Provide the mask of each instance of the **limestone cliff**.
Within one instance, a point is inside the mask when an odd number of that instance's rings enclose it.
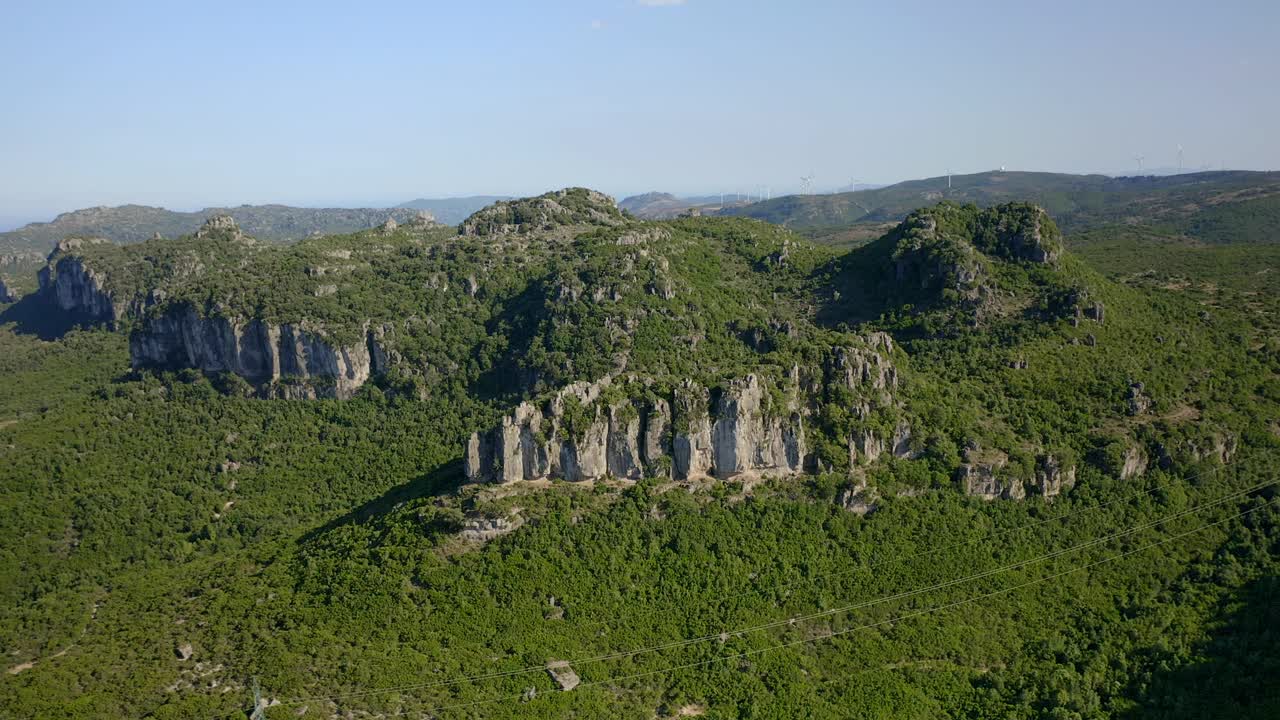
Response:
[[[216,315],[203,317],[190,305],[178,305],[145,319],[130,337],[131,362],[134,368],[195,368],[207,372],[230,372],[269,390],[268,386],[286,381],[273,393],[291,397],[310,397],[321,396],[349,398],[372,376],[387,370],[387,355],[379,331],[365,329],[363,342],[342,345],[325,336],[324,332],[305,324],[271,324],[258,319],[238,320]]]
[[[636,480],[648,475],[672,473],[678,479],[765,473],[790,474],[801,472],[807,457],[802,416],[798,413],[774,414],[768,406],[759,376],[751,375],[728,383],[713,405],[710,391],[692,382],[685,382],[667,398],[626,400],[609,404],[595,402],[601,390],[611,382],[573,384],[542,405],[523,402],[494,430],[471,435],[464,464],[468,479],[501,483],[548,478],[582,481],[608,477]]]
[[[578,481],[610,477],[633,480],[648,476],[671,476],[677,479],[798,474],[814,470],[817,463],[806,434],[813,410],[826,399],[833,387],[842,388],[854,401],[853,415],[866,419],[874,407],[893,406],[898,373],[892,362],[893,341],[878,332],[856,347],[832,348],[823,373],[793,368],[778,379],[752,374],[728,380],[713,390],[687,379],[665,393],[657,392],[640,378],[573,384],[541,403],[523,402],[495,428],[470,436],[464,464],[467,477],[473,481],[502,483],[550,478]],[[908,453],[910,427],[902,422],[891,434],[895,452]],[[875,431],[859,424],[849,442],[852,446]]]
[[[118,301],[107,287],[103,279],[94,269],[87,267],[80,256],[66,254],[84,246],[107,242],[103,240],[71,238],[60,242],[51,255],[48,264],[38,272],[39,292],[50,302],[63,311],[96,322],[102,322],[114,328],[125,316],[127,303]]]

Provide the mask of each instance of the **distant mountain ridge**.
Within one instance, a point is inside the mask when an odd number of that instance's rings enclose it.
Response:
[[[451,198],[420,198],[398,205],[397,208],[401,208],[428,211],[441,223],[451,225],[457,225],[477,211],[494,203],[514,199],[509,196],[496,196],[479,195]]]
[[[1244,202],[1256,204],[1249,212],[1273,217],[1280,203],[1280,172],[1220,171],[1164,176],[1117,177],[1038,172],[994,171],[967,175],[945,176],[904,182],[872,190],[824,195],[793,195],[721,210],[719,214],[755,218],[797,229],[811,230],[852,226],[856,224],[898,222],[918,206],[944,200],[990,206],[1012,201],[1032,202],[1047,208],[1067,231],[1109,224],[1158,223],[1179,226],[1193,222],[1192,217],[1203,211]]]
[[[0,254],[48,253],[57,242],[69,236],[101,237],[122,244],[141,242],[156,236],[173,237],[191,234],[198,230],[208,218],[218,215],[231,215],[246,234],[267,242],[286,242],[298,240],[314,234],[348,233],[377,226],[390,218],[402,223],[412,219],[419,211],[408,208],[375,209],[305,208],[273,204],[207,208],[192,212],[180,212],[158,207],[131,204],[114,207],[94,207],[63,213],[50,222],[29,224],[16,230],[0,234]]]

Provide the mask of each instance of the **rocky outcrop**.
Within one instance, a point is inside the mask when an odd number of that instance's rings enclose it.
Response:
[[[950,288],[967,297],[975,295],[985,272],[980,255],[970,243],[965,240],[939,234],[938,221],[931,213],[939,210],[912,212],[895,231],[899,237],[893,256],[893,275],[896,282],[902,284],[914,284],[923,289],[938,287]]]
[[[801,413],[771,408],[759,376],[750,375],[727,384],[714,403],[708,390],[689,381],[674,390],[672,398],[604,404],[596,400],[609,381],[573,384],[541,406],[526,402],[519,405],[495,430],[471,435],[464,461],[465,473],[470,480],[501,483],[548,478],[582,481],[610,477],[627,480],[671,472],[680,480],[710,476],[729,477],[767,473],[794,474],[802,471],[808,454]]]
[[[1037,458],[1033,487],[1041,495],[1047,498],[1053,497],[1074,486],[1076,479],[1076,469],[1075,465],[1065,466],[1057,456],[1050,454],[1046,454]]]
[[[1119,475],[1121,479],[1128,479],[1142,474],[1146,472],[1148,464],[1148,459],[1146,454],[1141,447],[1135,446],[1128,446],[1124,452],[1123,460]]]
[[[1150,409],[1152,404],[1152,400],[1145,392],[1144,384],[1141,382],[1134,382],[1128,387],[1127,406],[1127,410],[1130,417],[1147,413]]]
[[[190,305],[180,305],[147,319],[130,337],[131,364],[136,368],[193,368],[212,373],[230,372],[260,386],[286,381],[272,393],[285,398],[326,397],[349,398],[371,377],[386,370],[388,362],[380,331],[365,329],[363,341],[345,345],[335,342],[319,330],[303,324],[272,324],[256,319],[242,321],[220,316],[203,317]]]
[[[523,525],[524,521],[521,516],[513,514],[505,517],[485,517],[481,516],[469,518],[464,521],[458,536],[461,540],[476,542],[487,542],[514,531]]]
[[[475,213],[460,224],[459,235],[483,236],[521,234],[564,227],[591,225],[602,226],[621,226],[629,222],[610,197],[596,191],[583,188],[569,188],[530,198],[498,202]]]
[[[897,371],[892,362],[893,344],[892,338],[885,333],[877,332],[868,336],[866,347],[839,347],[834,349],[827,364],[827,382],[836,384],[850,390],[873,390],[884,395],[896,389],[898,382]]]
[[[8,303],[15,302],[17,299],[16,295],[11,291],[3,279],[4,278],[0,278],[0,303]]]
[[[38,277],[40,294],[62,311],[97,322],[105,323],[114,328],[124,317],[127,304],[117,301],[99,273],[86,266],[82,258],[74,255],[64,255],[59,258],[59,253],[78,248],[81,241],[77,239],[61,242],[46,266],[40,270]]]
[[[1037,206],[1025,203],[1011,203],[985,210],[979,217],[978,242],[985,245],[984,250],[1008,256],[1018,260],[1040,264],[1055,264],[1063,251],[1060,232],[1045,210]]]
[[[803,420],[795,408],[767,408],[758,376],[749,374],[745,379],[730,382],[722,392],[711,433],[713,474],[721,478],[762,471],[792,474],[802,471],[806,453]]]
[[[1026,489],[1021,479],[1007,476],[1003,471],[1009,462],[1005,454],[993,451],[984,452],[971,450],[966,452],[966,460],[959,468],[958,479],[965,493],[988,500],[1003,499],[1021,500],[1026,496]]]
[[[569,661],[553,661],[547,664],[547,672],[560,688],[564,692],[570,691],[577,687],[581,682],[579,677],[570,665]]]
[[[607,477],[630,480],[665,475],[678,479],[797,474],[815,470],[817,463],[806,434],[807,417],[825,401],[851,402],[855,428],[848,439],[851,465],[872,462],[887,450],[868,419],[875,408],[896,408],[894,397],[899,375],[892,361],[893,341],[885,334],[873,334],[860,343],[830,349],[824,362],[811,368],[793,367],[776,379],[754,374],[732,379],[712,390],[688,379],[665,393],[652,392],[640,378],[628,378],[620,394],[616,387],[607,394],[616,399],[605,403],[599,398],[612,381],[573,384],[540,403],[522,402],[496,428],[470,436],[464,461],[466,476],[473,481],[502,483],[548,478],[591,480]],[[901,457],[910,457],[911,427],[903,421],[889,431],[889,451]]]
[[[245,238],[233,216],[223,214],[218,214],[208,218],[194,236],[199,239],[208,239],[212,238],[238,240]]]

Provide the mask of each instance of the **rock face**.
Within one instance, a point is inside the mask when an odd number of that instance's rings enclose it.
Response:
[[[91,268],[86,267],[82,259],[76,256],[65,256],[52,261],[40,270],[38,278],[41,294],[61,310],[98,322],[103,322],[114,328],[124,316],[126,308],[123,303],[119,303],[106,288],[102,278]],[[55,252],[76,249],[78,240],[70,240],[62,242]]]
[[[958,478],[965,493],[988,500],[1003,499],[1021,500],[1026,494],[1025,486],[1020,479],[1006,476],[1002,473],[1008,462],[1007,456],[1002,453],[991,451],[983,452],[971,450],[966,452],[965,461],[959,468]]]
[[[1120,470],[1120,479],[1128,479],[1140,475],[1146,471],[1148,463],[1148,459],[1146,453],[1139,447],[1135,446],[1131,446],[1126,449],[1124,454],[1122,466]]]
[[[464,463],[466,476],[472,481],[501,483],[550,478],[578,481],[612,477],[629,481],[649,476],[669,476],[679,479],[751,477],[767,474],[791,475],[812,471],[816,463],[805,436],[806,417],[824,393],[823,382],[855,397],[854,415],[865,419],[871,408],[892,404],[898,374],[891,361],[892,340],[879,334],[869,337],[864,346],[832,348],[822,372],[810,373],[796,367],[776,381],[753,374],[730,380],[713,391],[692,381],[683,381],[667,394],[643,392],[644,397],[606,403],[599,398],[613,380],[573,384],[542,403],[523,402],[495,428],[470,436]],[[859,461],[873,461],[883,447],[870,428],[858,428],[848,442],[859,451]],[[893,434],[894,452],[909,453],[910,427],[901,423]],[[632,388],[641,383],[631,377]]]
[[[1037,460],[1034,483],[1034,488],[1045,497],[1053,497],[1074,486],[1076,479],[1076,470],[1075,466],[1064,467],[1061,461],[1055,455],[1041,455]]]
[[[728,477],[762,470],[794,475],[802,470],[806,452],[803,423],[799,413],[788,413],[785,408],[775,409],[771,415],[765,406],[759,379],[756,375],[749,375],[744,379],[730,382],[722,394],[711,433],[712,469],[717,477]]]
[[[259,320],[237,321],[220,316],[202,317],[191,306],[183,305],[149,318],[130,337],[131,362],[134,368],[195,368],[208,372],[230,372],[260,386],[287,380],[277,393],[285,397],[322,397],[350,398],[371,376],[386,371],[387,357],[378,332],[366,329],[364,341],[345,346],[337,344],[318,331],[302,325],[273,325]],[[304,385],[290,385],[290,381],[302,381]]]
[[[10,303],[16,301],[16,297],[8,287],[2,278],[0,278],[0,303]]]
[[[665,474],[672,468],[676,478],[729,477],[750,473],[795,474],[802,470],[807,453],[800,414],[768,415],[759,378],[751,375],[730,383],[709,415],[710,393],[690,382],[675,390],[672,401],[623,402],[606,407],[594,401],[607,382],[596,384],[577,383],[562,391],[543,407],[523,402],[495,430],[471,435],[464,463],[468,479],[502,483],[549,478],[582,481],[611,477],[635,481],[649,474]],[[669,407],[675,406],[674,423]]]

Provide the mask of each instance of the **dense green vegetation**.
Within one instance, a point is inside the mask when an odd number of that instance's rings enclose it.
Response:
[[[1025,205],[994,211],[944,204],[861,249],[841,255],[754,220],[704,218],[476,238],[434,229],[315,238],[284,248],[195,239],[82,250],[124,298],[164,292],[133,324],[173,303],[288,322],[310,319],[338,335],[370,321],[393,324],[407,369],[345,401],[262,401],[231,379],[188,371],[131,372],[125,333],[94,328],[40,341],[14,307],[0,314],[0,566],[0,642],[11,670],[0,677],[0,713],[21,717],[245,717],[251,676],[280,704],[266,716],[633,717],[1128,718],[1273,717],[1279,708],[1275,624],[1280,530],[1274,478],[1280,401],[1270,267],[1276,258],[1122,227],[1064,238]],[[846,404],[825,401],[812,425],[832,473],[746,485],[733,481],[461,486],[458,463],[467,434],[492,425],[514,400],[614,370],[617,364],[665,383],[690,376],[710,385],[749,371],[773,375],[873,329],[898,339],[902,405],[914,428],[912,457],[885,459],[865,470],[877,507],[864,518],[842,507],[854,479],[840,463]],[[1029,476],[1046,450],[1079,468],[1074,488],[1053,499],[985,502],[961,493],[955,471],[973,447],[1005,453],[1011,473]],[[507,517],[524,525],[488,543],[467,539],[468,522]],[[584,685],[558,693],[543,663],[620,655],[573,665]],[[1120,480],[1125,452],[1137,447],[1151,459],[1148,473]],[[1040,263],[1023,242],[1033,228],[1059,256]],[[1153,405],[1133,414],[1127,395],[1139,380]],[[1075,319],[1074,306],[1104,305],[1105,321]],[[1231,439],[1228,463],[1214,448]]]
[[[413,218],[418,210],[407,207],[391,209],[300,208],[281,205],[244,205],[232,208],[208,208],[193,212],[179,212],[151,206],[126,205],[117,207],[94,207],[63,213],[48,223],[31,223],[15,230],[0,233],[0,253],[31,252],[46,254],[60,241],[69,236],[100,237],[122,244],[142,242],[157,234],[170,238],[193,233],[210,217],[229,213],[250,234],[265,242],[291,242],[319,233],[328,234],[350,232],[379,225],[390,216],[402,223]]]
[[[1122,223],[1155,226],[1186,233],[1207,242],[1269,241],[1273,240],[1280,180],[1276,173],[1234,171],[1194,173],[1161,177],[1119,177],[1000,171],[910,181],[872,190],[826,195],[788,196],[725,210],[722,214],[757,218],[802,231],[820,243],[846,246],[876,235],[886,221],[897,222],[917,207],[942,200],[991,206],[1012,201],[1030,201],[1044,207],[1069,232]]]

